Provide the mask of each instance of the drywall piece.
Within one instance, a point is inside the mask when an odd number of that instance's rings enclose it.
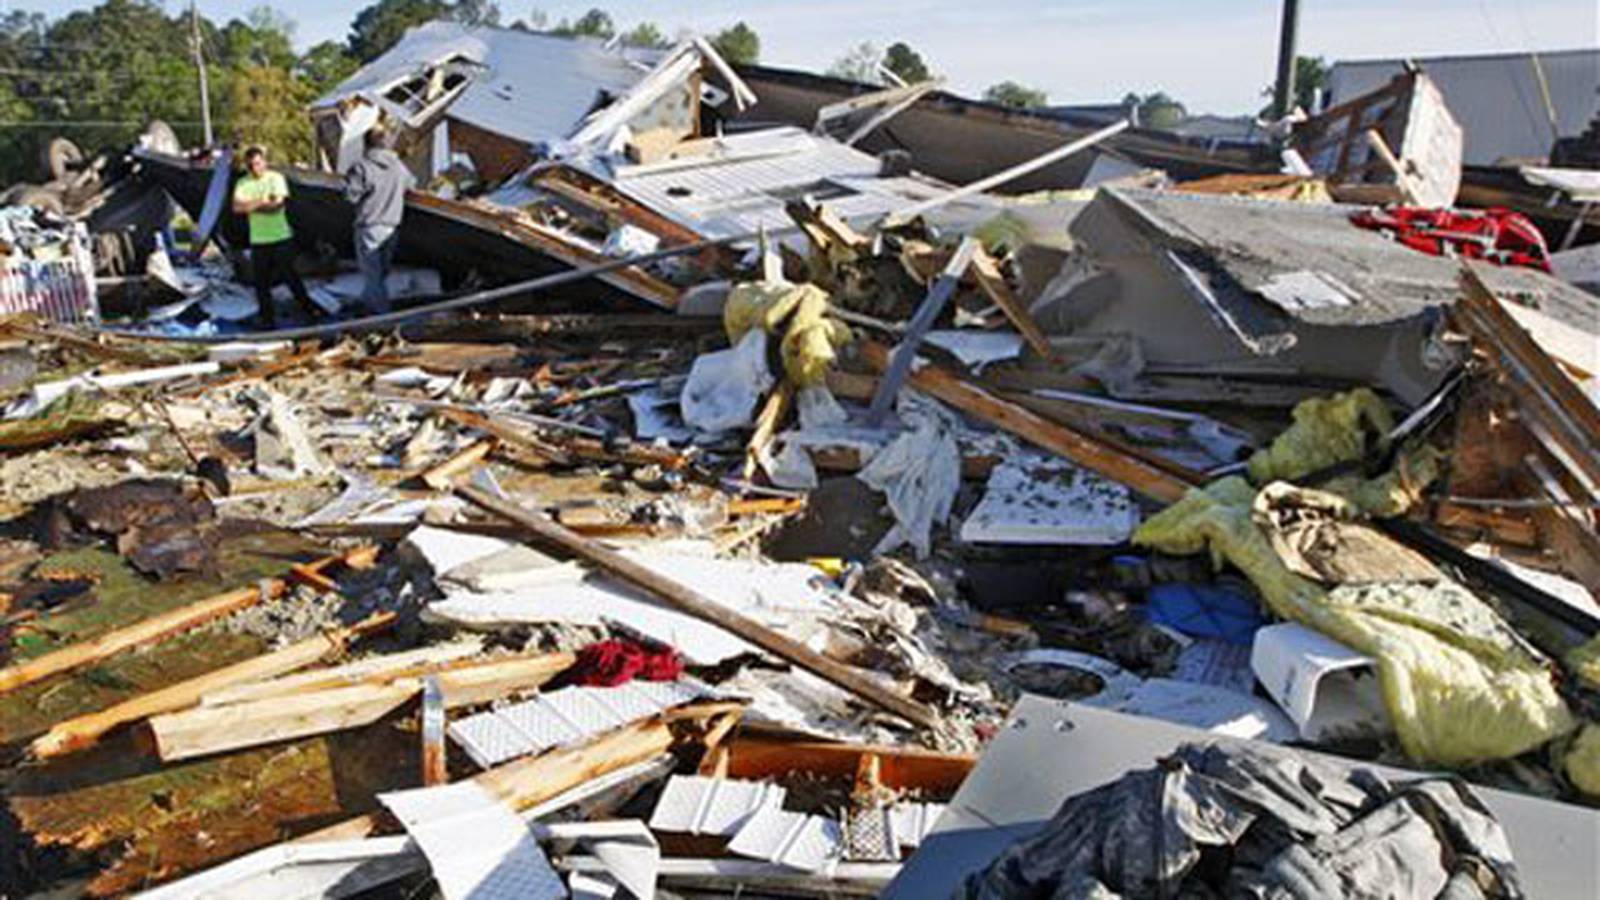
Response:
[[[436,575],[442,575],[467,563],[496,554],[517,546],[512,542],[497,538],[472,534],[454,530],[422,525],[408,534],[404,543],[421,555]]]
[[[939,818],[945,810],[945,804],[935,803],[921,803],[901,802],[889,808],[893,819],[893,833],[902,847],[918,847],[936,825]]]
[[[711,693],[703,685],[687,681],[665,682],[634,682],[614,687],[571,687],[527,701],[461,719],[448,725],[448,735],[485,769],[510,759],[556,747],[578,743]]]
[[[925,342],[950,352],[967,368],[978,371],[993,363],[1017,358],[1020,354],[1025,340],[1020,334],[998,331],[971,329],[931,330],[924,338]]]
[[[820,872],[839,857],[842,849],[843,834],[837,822],[820,816],[788,811],[775,806],[762,807],[746,822],[728,844],[728,850],[740,855],[764,860],[809,872]]]
[[[750,817],[763,807],[769,805],[781,807],[786,793],[784,788],[773,783],[695,776],[673,776],[668,782],[652,814],[649,824],[652,830],[728,836],[735,834]]]
[[[1089,471],[1058,460],[1026,457],[997,464],[990,475],[985,495],[961,526],[960,537],[965,543],[1045,544],[1049,545],[1110,545],[1125,542],[1139,522],[1139,513],[1127,488]]]
[[[1380,694],[1374,659],[1297,623],[1282,623],[1257,630],[1250,661],[1259,681],[1297,727],[1302,738],[1315,741],[1335,737],[1361,736],[1392,731]]]
[[[721,628],[670,607],[614,579],[588,571],[579,565],[531,566],[519,573],[501,572],[491,578],[480,570],[489,566],[489,558],[456,569],[444,580],[452,582],[469,575],[474,583],[508,589],[482,592],[447,589],[447,598],[430,604],[423,613],[426,620],[482,629],[555,622],[577,625],[596,625],[606,621],[676,648],[693,664],[710,665],[760,649]],[[676,545],[623,551],[624,555],[685,585],[735,611],[788,632],[808,621],[824,620],[839,608],[819,572],[811,566],[710,558],[696,551],[695,545]]]
[[[455,784],[383,794],[379,798],[422,849],[446,900],[471,898],[475,900],[529,900],[533,898],[565,898],[568,892],[525,823],[504,803],[472,780]]]

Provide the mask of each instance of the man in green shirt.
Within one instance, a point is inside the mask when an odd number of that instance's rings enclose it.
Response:
[[[289,192],[287,182],[283,175],[268,168],[265,150],[257,145],[246,149],[244,158],[248,172],[238,180],[233,193],[232,208],[235,214],[247,215],[251,258],[261,321],[269,331],[277,326],[271,288],[281,281],[287,283],[299,307],[313,317],[319,309],[311,300],[302,281],[294,268],[295,248],[285,207]]]

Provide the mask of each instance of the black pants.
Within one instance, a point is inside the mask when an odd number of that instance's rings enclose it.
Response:
[[[294,268],[295,250],[293,240],[286,240],[275,243],[260,245],[252,245],[251,250],[255,289],[259,306],[261,321],[269,328],[275,327],[276,313],[271,295],[273,286],[281,282],[287,282],[297,304],[307,315],[315,316],[320,309],[311,300],[301,279]]]

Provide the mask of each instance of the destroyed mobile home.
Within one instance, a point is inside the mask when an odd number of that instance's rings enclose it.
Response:
[[[1600,408],[1600,299],[1563,274],[1596,235],[1582,226],[1550,236],[1507,210],[1458,209],[1461,133],[1423,72],[1297,126],[1286,172],[1225,159],[1199,174],[1140,170],[1161,137],[1111,125],[957,186],[856,146],[934,96],[927,83],[837,101],[813,122],[754,125],[760,96],[701,40],[647,53],[574,40],[437,23],[420,28],[313,107],[322,165],[288,172],[312,298],[329,315],[265,333],[238,272],[243,225],[224,209],[233,169],[229,150],[181,151],[161,133],[77,167],[72,208],[0,210],[0,507],[0,725],[5,742],[6,890],[162,897],[481,896],[1594,896],[1600,889]],[[408,195],[391,310],[360,311],[339,170],[381,120],[424,185]],[[1045,196],[996,193],[1068,159],[1078,179]],[[1584,172],[1528,170],[1582,198]]]

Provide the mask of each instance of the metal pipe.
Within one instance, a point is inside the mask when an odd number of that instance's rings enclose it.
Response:
[[[1299,0],[1284,0],[1280,31],[1277,77],[1275,84],[1272,116],[1275,121],[1288,115],[1295,97],[1296,49],[1299,14]]]

